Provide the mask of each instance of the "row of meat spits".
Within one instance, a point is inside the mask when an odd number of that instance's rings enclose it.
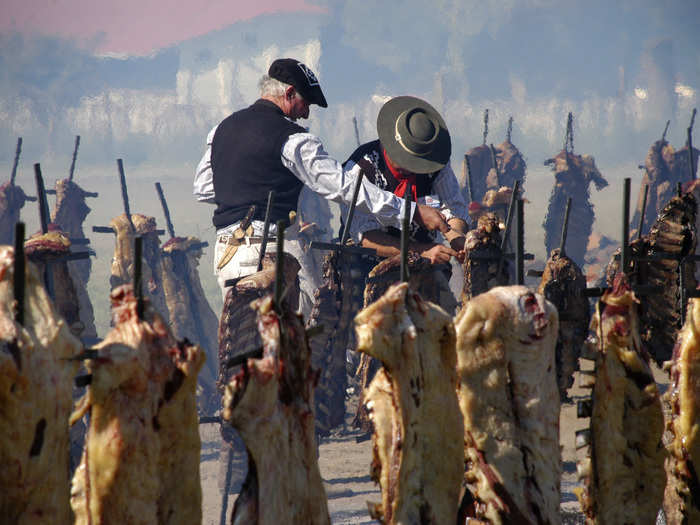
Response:
[[[166,217],[170,239],[161,246],[159,236],[164,230],[157,230],[155,218],[141,214],[130,214],[122,164],[119,158],[118,162],[125,201],[125,213],[114,218],[108,227],[95,227],[93,231],[110,233],[115,236],[115,250],[111,265],[110,286],[112,290],[122,284],[132,282],[134,273],[133,245],[136,237],[143,238],[144,274],[145,292],[154,307],[170,324],[176,337],[199,342],[210,357],[201,378],[200,407],[204,412],[214,412],[219,406],[215,384],[217,371],[216,358],[218,320],[205,297],[198,273],[199,259],[206,244],[193,237],[176,237],[160,183],[156,185]],[[55,181],[56,204],[51,213],[42,215],[42,230],[27,240],[25,250],[30,260],[39,266],[40,273],[50,282],[49,291],[61,316],[65,319],[73,333],[85,341],[92,342],[98,340],[93,309],[87,290],[92,263],[88,256],[76,260],[76,255],[85,255],[89,241],[82,227],[90,209],[85,200],[98,194],[83,190],[72,178],[79,141],[77,136],[71,172],[68,178]],[[15,185],[13,176],[9,182],[0,188],[0,222],[0,244],[13,244],[14,225],[27,198],[22,189]],[[40,169],[38,163],[35,167],[40,209],[48,210]],[[20,138],[13,172],[14,176],[21,147]]]
[[[141,314],[130,285],[118,287],[111,293],[113,328],[99,344],[87,350],[72,333],[48,295],[36,267],[31,263],[22,271],[23,256],[16,257],[13,248],[2,245],[0,252],[0,423],[0,510],[4,524],[201,523],[201,490],[199,482],[199,438],[196,393],[197,375],[206,358],[200,346],[176,340],[163,318],[146,302]],[[69,477],[69,426],[88,414],[89,425],[80,463],[71,481]],[[79,377],[81,385],[90,384],[85,395],[73,406],[72,381],[82,361],[89,375]]]

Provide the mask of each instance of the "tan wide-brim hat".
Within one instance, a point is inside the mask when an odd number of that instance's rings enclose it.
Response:
[[[377,120],[378,138],[393,163],[402,168],[418,174],[425,174],[439,171],[448,163],[451,153],[451,139],[444,120],[432,106],[423,100],[410,96],[400,96],[389,100],[380,110]]]

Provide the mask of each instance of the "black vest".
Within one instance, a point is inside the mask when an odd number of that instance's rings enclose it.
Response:
[[[214,135],[211,150],[211,161],[216,207],[212,221],[217,229],[230,225],[243,219],[251,205],[256,205],[254,219],[264,220],[269,190],[275,190],[274,202],[270,215],[272,221],[287,219],[290,211],[295,210],[303,183],[283,165],[281,159],[282,149],[291,134],[307,132],[304,128],[286,119],[281,109],[272,102],[261,99],[249,107],[232,114],[220,123]]]
[[[372,173],[364,172],[367,179],[381,189],[393,193],[400,183],[391,173],[382,154],[382,147],[379,139],[359,146],[351,155],[344,165],[350,160],[356,163],[363,158],[371,163],[376,170]],[[418,198],[424,197],[432,193],[432,185],[438,173],[429,174],[416,176],[416,193]],[[434,242],[435,234],[411,222],[411,239],[420,242]],[[386,227],[384,232],[400,238],[400,230],[393,227]]]

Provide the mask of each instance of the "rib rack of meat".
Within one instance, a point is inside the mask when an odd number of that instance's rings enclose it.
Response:
[[[545,232],[545,246],[548,254],[558,246],[567,199],[572,198],[568,231],[568,256],[580,266],[583,266],[585,253],[594,220],[594,211],[590,199],[589,185],[592,181],[598,191],[609,185],[596,167],[593,157],[589,155],[580,156],[564,149],[555,157],[546,161],[545,165],[551,165],[555,175],[555,183],[550,198],[547,213],[543,225]]]
[[[144,294],[149,300],[153,308],[168,320],[168,312],[162,280],[162,259],[160,249],[160,242],[157,235],[155,218],[139,214],[131,214],[129,218],[126,214],[122,214],[110,220],[110,225],[115,233],[115,251],[112,261],[110,283],[112,290],[124,284],[133,283],[134,259],[134,236],[141,236],[143,240],[143,274],[142,278]]]
[[[456,316],[458,391],[460,407],[464,419],[465,481],[468,490],[464,499],[473,498],[471,508],[463,502],[462,508],[467,510],[467,515],[491,524],[560,524],[560,486],[561,464],[559,445],[559,417],[560,405],[555,372],[555,348],[558,326],[557,310],[542,295],[533,293],[524,286],[497,287],[470,300]]]
[[[676,182],[688,179],[687,175],[680,179],[676,178],[672,171],[675,155],[674,148],[663,138],[653,143],[646,157],[644,167],[645,171],[641,183],[636,210],[632,219],[632,224],[638,224],[642,206],[645,185],[649,187],[642,234],[647,233],[657,216],[663,208],[676,193]]]
[[[162,273],[159,279],[162,283],[170,321],[170,327],[176,339],[186,339],[197,342],[205,351],[207,358],[205,365],[199,375],[200,386],[203,388],[201,404],[206,413],[213,413],[220,405],[216,387],[218,369],[217,365],[218,343],[217,337],[219,321],[210,306],[204,294],[197,269],[202,252],[199,240],[193,237],[173,237],[162,246]]]
[[[71,503],[78,524],[130,523],[137,524],[188,524],[201,522],[201,490],[199,478],[200,443],[196,399],[197,375],[206,357],[200,347],[176,340],[169,330],[166,321],[145,301],[143,320],[137,317],[137,302],[130,285],[123,285],[111,292],[113,328],[94,350],[97,356],[85,362],[92,380],[70,419],[74,422],[89,411],[90,422],[82,458],[72,480]]]
[[[275,311],[271,295],[253,301],[251,307],[255,311],[258,336],[262,342],[262,359],[250,358],[225,387],[223,416],[240,434],[246,444],[249,461],[247,476],[233,510],[231,520],[233,524],[253,523],[259,525],[276,525],[282,523],[313,525],[330,523],[325,493],[318,465],[313,412],[313,390],[318,373],[311,368],[311,356],[301,316],[294,314],[284,300],[279,314]]]
[[[671,385],[665,396],[671,408],[671,416],[667,423],[667,428],[673,437],[669,448],[669,456],[665,465],[667,480],[663,505],[668,525],[676,525],[700,523],[700,481],[698,476],[700,461],[700,299],[692,298],[689,303],[685,325],[679,335],[670,365]]]
[[[87,215],[91,210],[86,204],[85,199],[89,194],[69,179],[56,180],[56,204],[51,217],[52,223],[57,225],[59,229],[67,234],[70,239],[87,239],[83,230],[83,223]],[[69,271],[76,289],[80,313],[80,318],[85,328],[80,336],[85,337],[97,338],[97,334],[94,322],[94,310],[87,291],[87,285],[91,270],[91,260],[88,258],[79,260],[71,261],[68,266]],[[74,245],[71,250],[76,252],[88,250],[85,246]]]
[[[0,408],[0,513],[2,522],[13,525],[57,524],[64,525],[72,523],[69,503],[70,489],[68,477],[69,451],[69,418],[72,405],[72,381],[79,365],[72,358],[80,353],[82,345],[70,332],[65,322],[61,319],[45,291],[34,266],[28,265],[25,279],[24,322],[22,327],[13,320],[16,306],[13,290],[14,249],[0,245]]]
[[[364,274],[362,270],[366,263],[360,256],[347,253],[331,252],[323,260],[323,285],[316,290],[314,304],[307,326],[311,327],[319,325],[324,325],[324,333],[310,340],[312,355],[312,366],[321,372],[314,396],[316,413],[317,431],[322,436],[328,435],[332,429],[344,421],[345,411],[345,394],[347,382],[346,361],[346,351],[352,344],[352,336],[351,323],[354,316],[362,307],[362,294],[364,290]]]
[[[440,306],[447,312],[453,312],[456,306],[455,300],[449,288],[448,280],[440,269],[431,264],[429,260],[421,256],[417,252],[409,251],[408,256],[409,283],[411,290],[415,291],[427,301],[431,301]],[[401,256],[398,254],[381,261],[370,271],[364,293],[364,304],[365,308],[381,298],[392,285],[399,281],[400,275]],[[363,353],[360,358],[360,362],[355,374],[359,381],[359,386],[362,392],[367,389],[380,364],[367,353]],[[353,424],[367,432],[371,430],[371,424],[364,402],[359,402]]]
[[[505,260],[501,266],[501,275],[498,276],[499,258],[502,254],[501,249],[500,221],[494,213],[487,213],[479,217],[477,227],[467,233],[465,243],[467,254],[464,264],[464,282],[461,299],[463,305],[470,299],[488,290],[494,286],[508,283],[508,264]]]
[[[586,287],[586,280],[577,264],[555,248],[546,264],[538,290],[549,301],[557,308],[559,315],[559,328],[556,349],[556,359],[557,381],[561,399],[567,398],[567,389],[573,385],[573,374],[578,368],[578,359],[587,336],[590,317],[588,299],[581,293]]]
[[[68,268],[69,263],[63,258],[70,253],[70,241],[66,233],[56,230],[52,230],[45,234],[38,233],[29,238],[25,243],[24,249],[27,256],[37,267],[41,276],[46,271],[51,271],[54,289],[54,305],[75,336],[81,336],[84,331],[85,327],[81,319],[77,289]]]
[[[371,477],[381,486],[382,504],[369,505],[371,514],[383,524],[450,524],[456,522],[464,461],[463,426],[456,394],[457,382],[454,326],[450,316],[437,306],[424,300],[405,283],[391,285],[382,297],[365,308],[354,318],[359,350],[381,361],[383,365],[365,393],[365,401],[374,427]]]
[[[14,241],[14,230],[15,224],[20,220],[20,211],[26,202],[27,198],[23,190],[9,181],[0,186],[0,245],[12,245]]]
[[[591,322],[588,345],[596,358],[589,429],[577,432],[577,449],[583,449],[584,457],[578,460],[578,473],[584,484],[577,494],[588,524],[654,524],[663,496],[665,481],[663,467],[665,451],[661,440],[664,428],[662,409],[658,390],[649,365],[649,356],[642,346],[636,309],[639,302],[631,290],[626,274],[618,273],[611,288],[603,295]]]

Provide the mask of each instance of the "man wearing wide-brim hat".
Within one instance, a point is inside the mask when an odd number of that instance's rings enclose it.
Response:
[[[212,130],[207,139],[207,149],[197,168],[194,184],[194,193],[198,200],[217,204],[213,219],[217,232],[215,251],[215,272],[224,297],[227,291],[225,280],[240,278],[256,271],[269,190],[275,190],[275,198],[270,217],[272,223],[289,217],[289,212],[296,209],[300,192],[304,184],[330,201],[347,204],[352,200],[356,174],[345,172],[340,163],[327,154],[319,138],[295,123],[297,119],[308,118],[310,104],[328,107],[316,75],[308,66],[294,59],[285,58],[275,60],[260,81],[260,98],[249,107],[233,113]],[[368,181],[364,181],[357,202],[357,208],[384,226],[400,227],[403,200],[393,193],[382,190]],[[438,210],[419,204],[412,208],[412,220],[429,229],[449,230],[449,226]],[[267,251],[274,250],[274,227]],[[252,204],[255,208],[252,217],[248,217]]]
[[[351,173],[363,172],[368,179],[378,187],[403,198],[408,187],[412,187],[412,199],[438,210],[446,217],[451,230],[444,234],[449,246],[439,241],[434,232],[412,223],[408,249],[416,251],[434,263],[447,263],[454,257],[462,260],[464,256],[464,241],[467,228],[465,219],[468,215],[468,208],[454,173],[449,165],[451,150],[451,139],[443,118],[428,102],[412,96],[400,96],[387,101],[380,110],[377,121],[378,139],[360,146],[343,165]],[[400,253],[400,230],[392,225],[382,225],[370,214],[360,211],[355,213],[350,229],[351,236],[363,246],[375,249],[380,257],[388,257]]]

